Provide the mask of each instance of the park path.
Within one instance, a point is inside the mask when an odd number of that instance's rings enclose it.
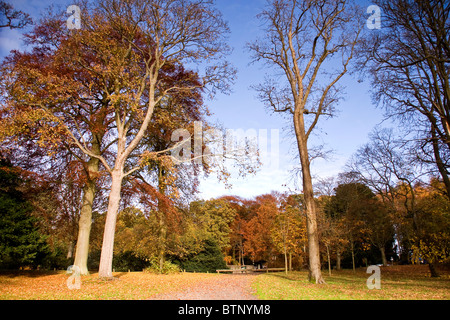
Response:
[[[151,298],[153,300],[257,300],[255,292],[251,287],[251,283],[256,275],[240,274],[221,274],[216,277],[210,277],[184,290],[159,294]]]

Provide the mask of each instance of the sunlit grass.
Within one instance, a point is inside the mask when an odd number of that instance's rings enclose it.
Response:
[[[334,271],[331,276],[324,272],[324,277],[327,284],[323,285],[317,285],[309,282],[307,278],[308,273],[306,271],[283,273],[268,273],[255,278],[253,285],[259,299],[282,300],[307,300],[311,299],[318,300],[357,300],[424,299],[450,299],[450,279],[448,273],[444,273],[440,278],[431,278],[427,272],[428,268],[424,266],[396,266],[392,267],[382,267],[381,272],[381,289],[367,289],[366,281],[370,274],[365,273],[366,269],[358,269],[355,273],[351,270]]]

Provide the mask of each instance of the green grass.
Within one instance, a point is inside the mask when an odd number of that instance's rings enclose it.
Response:
[[[269,273],[256,277],[252,285],[259,299],[280,300],[354,300],[427,299],[450,299],[450,280],[449,273],[443,271],[441,278],[431,278],[427,272],[428,266],[395,266],[381,268],[381,289],[367,289],[366,280],[371,275],[366,273],[366,269],[358,269],[355,273],[351,270],[334,271],[331,276],[324,273],[326,285],[317,285],[307,281],[307,271],[283,273]]]

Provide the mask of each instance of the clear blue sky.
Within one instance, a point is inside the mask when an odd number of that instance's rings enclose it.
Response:
[[[296,186],[291,179],[291,170],[294,166],[298,166],[298,159],[294,159],[298,152],[295,145],[295,139],[286,129],[292,124],[280,115],[268,112],[256,97],[256,92],[249,87],[263,81],[265,71],[262,65],[249,65],[250,59],[250,54],[245,48],[246,43],[255,39],[261,35],[260,24],[256,16],[266,4],[266,0],[218,0],[217,3],[231,29],[230,44],[235,48],[231,60],[238,70],[238,78],[232,94],[228,96],[222,95],[210,103],[210,107],[215,116],[228,128],[234,129],[241,128],[245,130],[252,128],[257,130],[262,129],[280,129],[279,168],[264,167],[254,176],[232,179],[233,186],[232,190],[227,190],[213,178],[203,182],[201,188],[203,197],[207,198],[219,196],[223,194],[233,194],[247,197],[251,197],[273,191],[301,191],[301,184]],[[359,83],[350,76],[345,76],[340,83],[346,87],[344,98],[338,107],[338,115],[334,118],[321,121],[316,136],[312,137],[311,145],[325,144],[325,148],[334,150],[329,160],[317,159],[312,164],[312,171],[315,178],[322,178],[337,175],[350,157],[361,145],[367,142],[368,134],[382,119],[382,111],[372,106],[369,90],[369,83]],[[362,6],[368,6],[371,2],[359,1]]]
[[[227,190],[213,175],[202,182],[200,188],[201,192],[200,197],[207,199],[227,194],[233,194],[248,198],[273,191],[300,191],[291,180],[291,169],[299,164],[295,157],[297,151],[294,144],[294,138],[286,129],[292,124],[279,115],[268,112],[256,98],[256,94],[249,86],[262,82],[265,72],[261,65],[249,65],[250,57],[244,45],[261,35],[257,15],[265,5],[266,0],[217,0],[217,5],[231,28],[230,45],[235,49],[230,59],[238,71],[238,78],[230,95],[217,95],[214,100],[207,102],[214,118],[230,129],[244,129],[267,130],[270,142],[270,129],[278,129],[280,134],[279,155],[279,163],[278,168],[267,164],[255,175],[242,178],[232,175],[233,189]],[[319,129],[310,144],[325,144],[326,148],[335,151],[330,159],[313,161],[312,168],[314,177],[326,177],[335,175],[341,171],[343,166],[358,147],[367,142],[367,136],[374,126],[382,121],[382,111],[375,108],[371,102],[368,83],[359,83],[350,76],[345,76],[340,83],[346,87],[343,101],[338,106],[339,113],[336,117],[320,122]],[[30,13],[36,21],[40,16],[42,10],[52,3],[65,8],[73,1],[10,0],[17,9]],[[0,56],[5,56],[10,50],[21,48],[20,34],[24,31],[7,29],[0,32]],[[368,1],[361,1],[362,5],[370,5]]]

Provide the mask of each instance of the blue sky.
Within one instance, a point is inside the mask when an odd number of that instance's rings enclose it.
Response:
[[[248,176],[244,178],[232,178],[233,186],[232,190],[227,190],[212,177],[202,183],[201,188],[203,197],[207,198],[219,196],[223,194],[238,195],[245,197],[252,197],[275,190],[280,191],[301,191],[301,184],[293,184],[291,169],[299,164],[295,156],[298,152],[295,145],[295,139],[286,129],[291,126],[291,122],[279,114],[270,113],[256,97],[256,92],[250,89],[250,85],[255,85],[263,81],[265,72],[263,65],[250,65],[250,54],[245,48],[246,43],[254,40],[261,35],[260,24],[256,16],[265,5],[266,0],[218,0],[217,3],[231,29],[230,44],[235,48],[231,60],[238,70],[238,78],[234,87],[234,92],[230,96],[220,95],[210,103],[210,107],[215,116],[228,128],[234,129],[239,128],[246,129],[276,129],[280,130],[279,163],[279,168],[264,167],[254,176]],[[336,117],[329,119],[322,119],[316,134],[311,140],[310,145],[325,144],[325,148],[334,150],[329,159],[325,160],[320,159],[313,161],[312,166],[313,175],[316,179],[337,175],[353,153],[368,140],[368,134],[374,127],[382,121],[382,111],[375,108],[371,101],[369,83],[359,83],[351,75],[347,75],[339,82],[346,87],[344,98],[337,108],[338,112]],[[362,6],[368,6],[371,2],[359,1]]]
[[[292,124],[280,115],[268,112],[256,97],[256,92],[249,87],[263,81],[265,71],[262,65],[250,65],[250,54],[245,48],[245,44],[261,35],[257,15],[265,5],[266,0],[216,0],[217,5],[228,22],[231,30],[229,41],[234,50],[230,60],[238,71],[238,78],[230,95],[218,94],[213,101],[208,101],[208,106],[213,113],[213,120],[218,120],[227,129],[244,129],[267,130],[269,142],[271,129],[279,130],[280,138],[278,160],[280,165],[276,166],[265,164],[256,175],[240,178],[233,174],[230,181],[233,185],[233,189],[227,189],[213,176],[202,181],[200,187],[200,197],[207,199],[227,194],[237,195],[248,198],[273,191],[301,191],[301,187],[295,185],[291,178],[291,171],[294,166],[298,166],[297,151],[294,144],[296,139],[287,130]],[[333,176],[340,172],[348,159],[362,144],[366,143],[368,134],[382,119],[382,112],[371,103],[369,83],[358,83],[351,75],[347,75],[339,82],[346,87],[344,98],[338,106],[338,113],[336,117],[320,122],[316,135],[312,138],[311,145],[324,144],[326,148],[335,151],[328,160],[317,159],[312,164],[312,171],[315,178]],[[73,3],[69,0],[65,1],[13,0],[9,1],[18,9],[25,11],[37,20],[44,9],[51,4],[59,4],[63,9]],[[0,31],[0,56],[5,56],[10,50],[20,48],[21,43],[20,38],[22,31],[8,29]],[[370,5],[368,1],[361,1],[362,5]]]

